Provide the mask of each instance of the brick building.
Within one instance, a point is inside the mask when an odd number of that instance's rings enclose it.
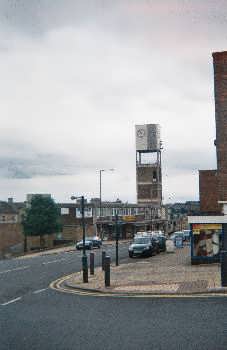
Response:
[[[167,227],[167,218],[164,206],[162,209],[157,205],[147,205],[131,203],[124,203],[119,200],[112,202],[102,202],[102,214],[100,217],[100,205],[99,200],[93,200],[85,203],[85,211],[86,233],[89,236],[96,234],[101,235],[101,231],[106,237],[112,239],[115,235],[115,216],[117,213],[120,226],[120,237],[125,238],[132,237],[134,233],[140,230],[151,230],[158,229],[166,231]],[[80,203],[58,203],[61,209],[62,225],[63,223],[62,239],[75,241],[82,238]]]
[[[16,205],[10,197],[7,202],[0,201],[0,257],[4,257],[6,255],[10,253],[23,251],[23,239],[22,228],[20,222],[20,210],[21,204],[19,203]]]
[[[216,147],[217,165],[217,169],[211,170],[199,170],[200,201],[200,209],[202,215],[196,216],[189,216],[188,221],[190,225],[191,233],[191,260],[192,264],[219,262],[221,249],[225,250],[227,246],[226,237],[227,207],[227,52],[213,52],[214,80],[215,113],[216,131],[216,139],[214,143]]]
[[[162,200],[162,176],[161,153],[160,126],[157,124],[145,124],[143,125],[136,125],[136,172],[137,194],[137,200],[138,204],[157,205],[161,208]]]
[[[214,79],[215,114],[216,128],[216,139],[214,143],[216,147],[217,163],[217,169],[213,170],[200,170],[199,173],[200,199],[202,213],[211,215],[214,214],[222,214],[222,206],[220,202],[227,202],[227,51],[224,52],[217,52],[213,53]]]

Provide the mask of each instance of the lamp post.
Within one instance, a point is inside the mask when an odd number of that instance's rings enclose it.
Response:
[[[71,196],[71,200],[80,199],[81,199],[81,207],[82,221],[83,239],[83,250],[82,263],[83,277],[83,281],[84,283],[88,283],[88,268],[87,257],[85,247],[85,216],[84,211],[85,203],[84,196],[74,197],[76,196]]]
[[[118,245],[119,237],[119,229],[118,218],[118,214],[116,214],[115,217],[115,227],[116,243],[116,266],[120,265],[119,264],[119,253],[118,255],[119,250],[118,247],[119,249]]]
[[[101,219],[102,215],[102,172],[107,171],[114,171],[114,169],[112,168],[110,169],[100,169],[99,172],[99,209],[100,225],[100,229],[101,237],[103,240],[102,227]]]

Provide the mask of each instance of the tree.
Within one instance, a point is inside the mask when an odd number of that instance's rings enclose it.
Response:
[[[40,236],[40,247],[44,246],[42,243],[43,241],[43,236],[55,233],[61,231],[62,227],[60,223],[60,210],[59,208],[51,197],[45,197],[41,195],[34,195],[29,206],[26,210],[22,222],[25,238],[28,236]]]

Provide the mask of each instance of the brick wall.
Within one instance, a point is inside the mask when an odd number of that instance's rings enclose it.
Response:
[[[227,52],[217,52],[213,54],[214,76],[215,109],[216,129],[216,149],[217,159],[218,181],[218,199],[223,201],[227,201]]]
[[[62,238],[65,240],[71,240],[75,242],[82,239],[83,233],[82,226],[80,225],[64,225],[63,228],[62,234]],[[95,234],[95,228],[93,224],[86,224],[86,236],[94,236]]]
[[[11,247],[21,243],[23,243],[24,238],[23,234],[22,227],[19,223],[13,224],[7,224],[3,223],[5,224],[0,224],[0,256],[1,256],[8,252],[10,248]]]
[[[200,171],[200,208],[202,212],[220,213],[222,208],[218,205],[218,201],[227,201],[227,52],[217,52],[213,54],[214,78],[215,110],[216,130],[216,140],[215,140],[217,160],[217,171]]]
[[[148,165],[137,165],[136,171],[137,181],[137,199],[138,203],[142,203],[145,199],[146,201],[151,203],[154,202],[161,203],[162,192],[161,177],[161,169],[159,166],[150,164]]]
[[[218,182],[217,171],[215,170],[200,170],[199,173],[199,180],[200,202],[200,208],[201,212],[208,213],[219,213],[220,211],[220,207],[218,204]]]

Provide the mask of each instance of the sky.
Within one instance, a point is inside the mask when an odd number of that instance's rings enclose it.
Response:
[[[102,174],[102,200],[115,200],[119,198],[124,201],[136,202],[135,135],[135,124],[157,123],[161,125],[161,138],[163,142],[163,202],[174,202],[199,199],[198,169],[216,169],[215,138],[215,123],[212,52],[227,50],[227,0],[54,0],[0,0],[0,195],[0,201],[12,196],[15,201],[24,201],[27,193],[51,193],[56,201],[69,202],[72,195],[83,195],[89,199],[99,196],[99,169],[107,169]]]

